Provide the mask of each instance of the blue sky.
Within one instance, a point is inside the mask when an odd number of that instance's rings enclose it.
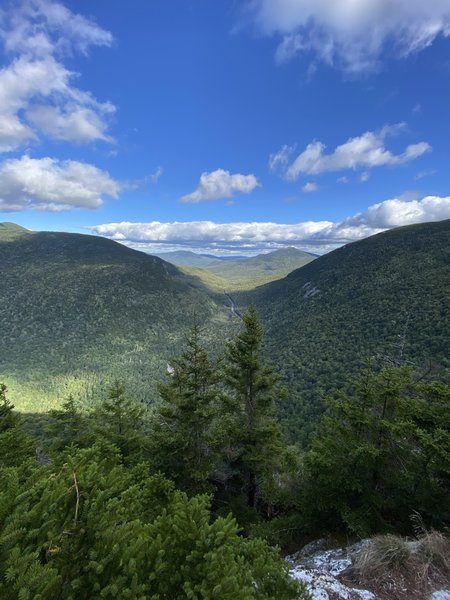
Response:
[[[101,0],[58,2],[47,0],[5,0],[0,9],[0,219],[35,229],[74,231],[104,235],[150,252],[187,248],[203,252],[254,253],[291,245],[319,253],[394,226],[450,218],[449,160],[450,52],[450,0],[273,0],[131,0]]]

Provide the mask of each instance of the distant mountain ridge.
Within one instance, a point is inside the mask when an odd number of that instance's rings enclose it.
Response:
[[[217,256],[209,254],[203,254],[190,251],[174,251],[172,252],[156,253],[155,255],[177,266],[181,266],[200,267],[208,265],[216,261],[244,260],[248,257],[242,256]]]
[[[186,273],[198,278],[202,282],[213,290],[226,290],[230,291],[248,289],[282,278],[295,269],[307,264],[316,258],[316,256],[291,247],[255,256],[236,259],[224,260],[223,259],[200,263],[196,266],[190,262],[187,256],[183,269]]]
[[[25,228],[19,225],[12,222],[0,222],[0,230],[7,231],[21,231],[25,232],[30,231]]]

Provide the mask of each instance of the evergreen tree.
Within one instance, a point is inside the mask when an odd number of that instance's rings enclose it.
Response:
[[[0,467],[7,467],[19,465],[26,459],[32,457],[35,451],[33,441],[23,430],[20,417],[14,411],[14,407],[7,397],[7,386],[0,382]]]
[[[306,485],[303,509],[323,527],[343,526],[360,535],[367,535],[373,532],[409,527],[411,512],[418,511],[429,524],[441,525],[450,519],[450,422],[448,417],[450,406],[450,389],[443,384],[429,383],[414,384],[410,369],[390,367],[375,373],[370,369],[355,383],[354,395],[339,394],[336,400],[328,400],[329,413],[323,420],[322,426],[305,458]]]
[[[82,413],[77,403],[74,399],[72,395],[63,403],[61,409],[56,409],[49,411],[53,421],[50,426],[48,432],[51,448],[54,452],[58,452],[71,445],[78,446],[85,446],[88,440],[88,421],[87,416]]]
[[[186,339],[186,347],[181,356],[173,360],[169,366],[168,382],[159,386],[161,401],[155,416],[152,440],[154,447],[153,453],[158,467],[183,490],[193,492],[209,490],[208,482],[219,459],[224,432],[223,417],[223,395],[218,388],[219,378],[218,367],[210,360],[206,351],[201,344],[201,331],[199,325],[195,324]]]
[[[126,397],[125,386],[117,380],[109,387],[107,398],[92,412],[90,420],[92,424],[92,436],[94,440],[99,434],[119,449],[126,463],[135,464],[140,461],[149,459],[148,420],[145,407]]]
[[[4,600],[29,600],[33,599],[88,600],[95,598],[124,598],[144,600],[202,599],[207,600],[291,600],[308,597],[288,575],[286,564],[262,540],[247,540],[238,535],[236,523],[230,516],[211,521],[208,498],[204,495],[191,498],[173,489],[173,484],[160,475],[149,476],[145,464],[129,469],[122,464],[120,452],[108,443],[101,441],[89,449],[75,450],[65,456],[63,462],[44,468],[21,486],[15,504],[9,503],[9,513],[0,532],[0,597]],[[3,505],[0,498],[0,514]]]
[[[252,305],[243,317],[244,330],[228,344],[225,360],[224,375],[234,419],[233,429],[230,433],[229,458],[234,475],[229,483],[245,493],[247,505],[252,508],[264,504],[270,513],[272,504],[280,490],[279,482],[285,466],[286,448],[276,416],[275,401],[283,393],[277,384],[278,378],[272,369],[263,364],[261,357],[262,329],[255,309]]]

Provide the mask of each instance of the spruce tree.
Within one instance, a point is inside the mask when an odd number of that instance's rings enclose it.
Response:
[[[71,394],[68,399],[63,402],[61,409],[54,409],[50,411],[52,421],[48,429],[48,434],[50,441],[49,445],[53,452],[58,452],[71,445],[82,446],[86,444],[88,440],[88,421],[87,416],[83,414],[74,398]]]
[[[0,382],[0,467],[6,467],[20,465],[24,460],[33,456],[35,452],[33,440],[23,431],[21,420],[18,414],[14,412],[14,407],[7,397],[7,386]]]
[[[125,462],[131,464],[135,464],[140,461],[149,459],[148,417],[144,406],[127,397],[125,386],[117,379],[108,389],[106,399],[91,414],[91,421],[92,425],[91,438],[95,439],[99,434],[119,449]]]
[[[361,536],[376,532],[402,528],[407,532],[410,525],[410,516],[415,511],[421,514],[426,523],[440,527],[449,520],[450,492],[450,389],[442,383],[415,383],[410,369],[390,367],[377,372],[368,368],[355,383],[353,395],[339,393],[336,398],[327,400],[329,410],[305,457],[305,496],[302,509],[324,527],[344,527]]]
[[[243,317],[243,331],[232,341],[228,345],[225,359],[224,378],[234,418],[233,428],[230,432],[229,456],[232,469],[235,489],[243,490],[249,507],[254,508],[264,504],[270,514],[272,502],[276,499],[286,456],[286,448],[276,416],[275,400],[281,396],[282,391],[278,385],[278,378],[273,369],[265,365],[261,357],[262,329],[255,309],[252,305]]]
[[[219,459],[223,435],[223,425],[220,420],[223,415],[223,395],[218,388],[219,378],[218,367],[209,358],[208,354],[201,343],[201,330],[199,325],[195,324],[186,339],[184,352],[169,365],[167,383],[160,384],[159,389],[161,400],[155,415],[152,439],[154,447],[153,453],[156,460],[156,465],[183,490],[193,492],[204,491],[210,489],[208,482]]]
[[[43,468],[21,486],[15,502],[3,502],[0,493],[0,516],[4,508],[8,513],[0,530],[0,597],[4,600],[54,600],[90,600],[94,598],[115,598],[147,600],[201,599],[206,600],[293,600],[308,597],[288,575],[288,566],[261,540],[248,540],[239,535],[236,523],[232,517],[211,519],[208,496],[189,497],[184,493],[174,490],[172,483],[159,474],[149,476],[146,464],[128,468],[122,462],[120,452],[99,437],[99,443],[88,449],[72,449],[58,463]]]

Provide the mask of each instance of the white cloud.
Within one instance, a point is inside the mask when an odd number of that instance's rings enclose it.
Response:
[[[302,35],[298,34],[293,35],[285,36],[283,40],[279,45],[276,50],[275,59],[277,64],[282,64],[289,61],[302,51],[307,49]]]
[[[307,193],[311,193],[315,192],[319,190],[319,186],[314,182],[308,182],[301,188],[303,192]]]
[[[413,200],[391,199],[371,206],[364,212],[348,218],[340,224],[340,228],[342,229],[348,226],[355,227],[365,226],[374,229],[388,229],[400,226],[431,221],[437,221],[450,218],[450,197],[427,196],[421,199]]]
[[[277,152],[270,155],[269,160],[269,170],[273,172],[277,171],[279,168],[283,168],[289,161],[291,154],[295,150],[295,146],[283,145],[281,149]]]
[[[37,105],[29,109],[26,114],[28,121],[44,134],[55,139],[80,143],[85,142],[100,140],[107,142],[111,142],[112,138],[105,133],[106,127],[105,121],[100,117],[99,112],[85,106],[74,105],[72,108],[69,104],[63,109],[53,106]]]
[[[368,181],[370,177],[370,176],[369,172],[365,171],[360,175],[359,179],[361,183],[364,183]]]
[[[149,184],[156,185],[163,173],[163,167],[159,166],[153,172],[143,178],[125,181],[123,182],[121,187],[124,189],[133,191],[147,187]]]
[[[152,184],[157,184],[164,171],[162,166],[158,166],[153,173],[150,174],[149,178]]]
[[[414,178],[415,180],[419,180],[425,177],[431,176],[436,174],[437,172],[438,171],[434,169],[430,169],[428,170],[424,170],[417,173]]]
[[[431,45],[438,36],[448,37],[450,33],[450,3],[446,0],[331,0],[248,0],[246,13],[264,34],[282,36],[276,55],[276,61],[282,62],[290,59],[297,54],[306,52],[329,65],[340,67],[348,72],[359,73],[377,68],[384,56],[388,54],[397,57],[406,57]]]
[[[307,237],[313,233],[319,231],[330,222],[307,222],[294,225],[290,225],[262,222],[241,222],[221,224],[210,221],[202,221],[163,223],[156,221],[148,223],[131,223],[127,222],[106,224],[91,227],[90,229],[99,234],[118,240],[128,240],[134,242],[152,242],[217,244],[250,246],[256,244],[271,242],[283,243],[287,241]]]
[[[50,211],[59,211],[74,208],[84,208],[93,209],[103,205],[102,195],[117,197],[121,186],[110,177],[108,173],[88,164],[74,161],[62,161],[52,158],[33,159],[27,156],[23,156],[19,159],[9,159],[0,164],[0,211],[18,211],[28,209]]]
[[[285,177],[289,180],[296,180],[301,174],[316,175],[326,172],[338,171],[348,169],[370,168],[384,166],[393,166],[403,164],[412,160],[431,150],[431,146],[425,142],[408,145],[402,154],[395,154],[385,147],[385,141],[388,136],[397,134],[405,128],[405,124],[401,123],[393,126],[386,126],[376,132],[366,132],[360,136],[355,137],[336,147],[334,151],[328,154],[325,153],[326,146],[322,142],[314,141],[307,145],[306,149],[285,169]]]
[[[340,222],[322,221],[316,222],[312,221],[289,224],[266,222],[238,222],[221,224],[210,221],[179,222],[163,223],[156,221],[148,223],[136,223],[126,222],[105,224],[89,227],[90,230],[98,234],[150,252],[168,245],[172,249],[176,246],[206,249],[238,250],[243,253],[272,249],[293,245],[314,252],[325,252],[347,243],[352,242],[394,227],[430,221],[437,221],[450,218],[450,197],[428,196],[418,200],[391,199],[371,206],[365,211],[347,218]]]
[[[209,173],[205,172],[201,175],[199,185],[195,191],[182,197],[180,201],[184,203],[195,203],[226,198],[231,198],[238,193],[243,193],[247,194],[251,192],[260,185],[257,179],[254,175],[230,174],[230,172],[222,169],[218,169]]]
[[[115,109],[110,102],[98,102],[90,93],[77,88],[72,84],[76,74],[68,70],[61,61],[62,57],[73,51],[86,52],[91,45],[112,45],[112,35],[78,14],[73,13],[59,3],[48,0],[25,0],[21,3],[17,2],[2,11],[0,23],[0,39],[11,61],[0,70],[0,151],[12,151],[37,138],[40,133],[62,141],[89,142],[96,140],[111,142],[112,138],[106,134],[109,118]]]
[[[338,183],[345,184],[349,183],[349,178],[346,176],[340,176],[342,177],[338,177],[337,180]]]
[[[86,54],[91,46],[110,46],[113,41],[112,34],[81,15],[74,13],[57,1],[49,0],[25,0],[12,7],[10,11],[3,11],[3,25],[1,31],[5,40],[5,49],[11,53],[48,54],[55,51],[64,52],[76,50]]]

